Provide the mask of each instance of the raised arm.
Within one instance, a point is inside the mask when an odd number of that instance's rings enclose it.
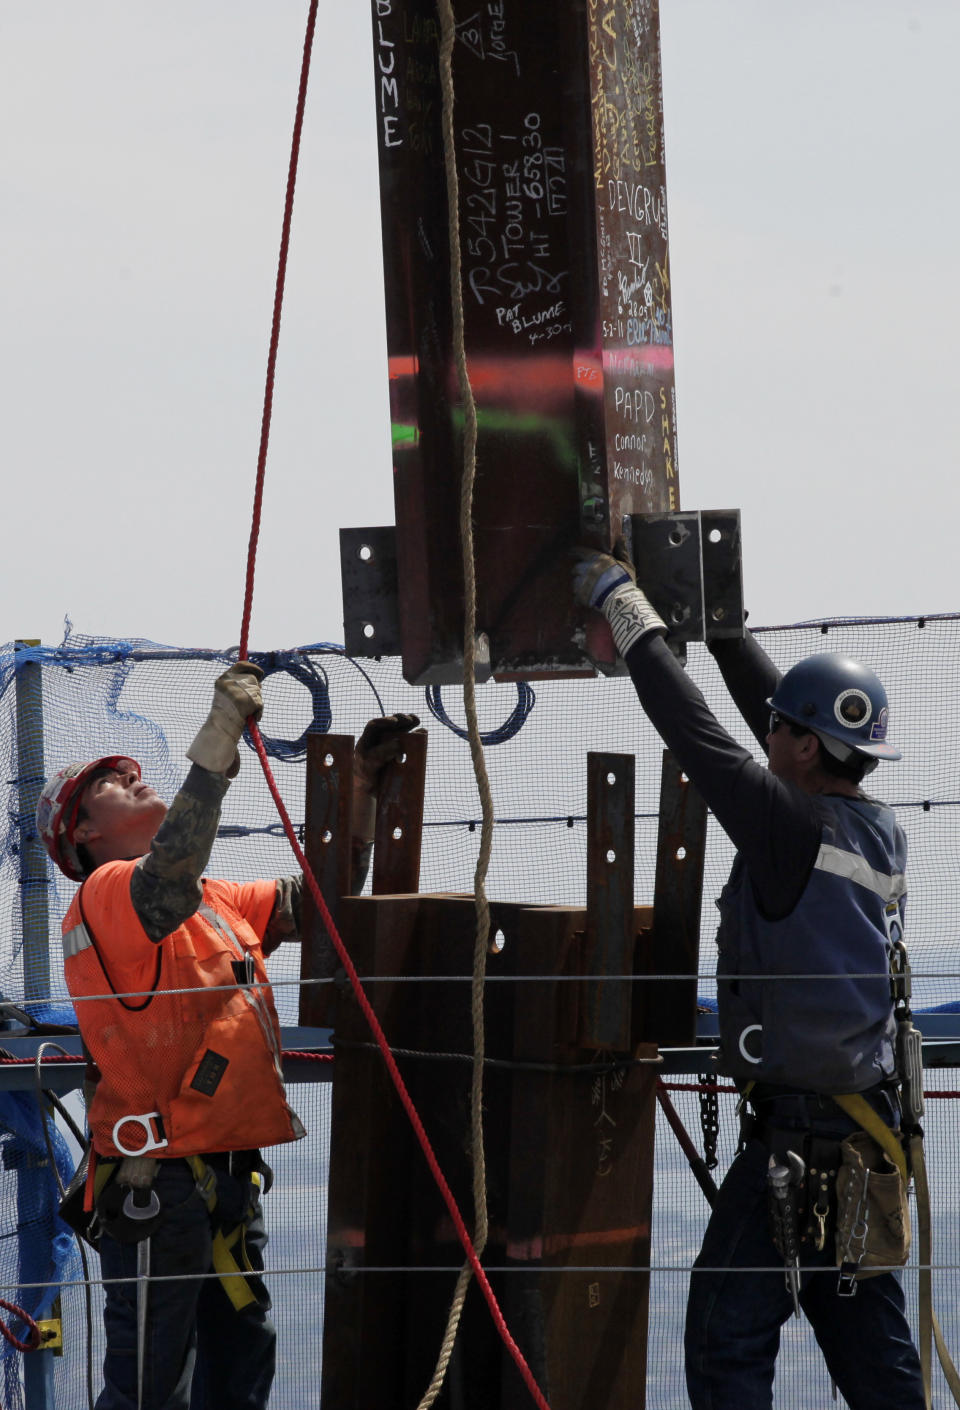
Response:
[[[575,577],[578,601],[601,610],[610,622],[618,650],[623,655],[645,712],[742,855],[764,910],[772,917],[789,913],[803,889],[819,848],[821,820],[815,803],[797,788],[775,777],[728,734],[665,644],[666,627],[635,582],[631,564],[622,559],[588,551]],[[760,647],[729,655],[728,667],[736,681],[737,703],[760,740],[768,683],[777,673]]]
[[[131,879],[131,900],[148,937],[157,943],[195,913],[202,899],[202,879],[217,832],[223,796],[239,769],[238,744],[248,720],[262,714],[261,669],[247,662],[237,662],[216,680],[210,712],[187,752],[193,764],[147,852],[134,869]]]

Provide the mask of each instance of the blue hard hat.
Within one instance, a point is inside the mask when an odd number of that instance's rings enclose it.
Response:
[[[767,702],[771,709],[819,736],[830,753],[842,759],[852,753],[871,760],[900,760],[901,752],[886,740],[889,708],[885,689],[873,671],[844,654],[823,653],[804,658],[786,673]],[[834,741],[845,748],[838,750],[830,745]]]

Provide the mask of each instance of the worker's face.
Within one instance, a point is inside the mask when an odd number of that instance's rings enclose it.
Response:
[[[774,713],[771,717],[770,728],[766,737],[769,770],[777,777],[804,787],[811,757],[816,754],[815,736],[808,732],[798,735],[793,732],[788,723]]]
[[[137,771],[128,761],[121,761],[116,768],[97,772],[84,790],[81,806],[86,816],[74,829],[74,841],[81,845],[105,844],[125,855],[134,856],[146,851],[167,810],[164,802],[156,792],[139,778]]]

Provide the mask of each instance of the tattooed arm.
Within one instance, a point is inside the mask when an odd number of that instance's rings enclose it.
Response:
[[[212,772],[194,763],[151,844],[150,851],[136,864],[131,879],[131,901],[149,939],[157,943],[173,931],[196,911],[202,899],[202,879],[217,832],[222,800],[230,783],[225,774]]]

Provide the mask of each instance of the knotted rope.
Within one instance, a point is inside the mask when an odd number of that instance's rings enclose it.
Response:
[[[481,834],[474,883],[476,926],[471,993],[471,1011],[474,1049],[471,1088],[471,1142],[474,1212],[474,1248],[481,1257],[489,1235],[482,1103],[485,1048],[484,1019],[484,986],[491,919],[485,886],[492,846],[494,809],[477,714],[475,686],[476,650],[476,580],[473,529],[473,501],[476,472],[477,414],[466,361],[460,249],[459,190],[453,118],[454,100],[452,57],[455,38],[455,20],[451,0],[439,0],[441,29],[440,52],[443,149],[447,192],[449,272],[453,343],[460,399],[463,409],[463,462],[459,511],[464,595],[463,693],[469,744],[481,806]],[[444,1384],[473,1270],[469,1258],[459,1273],[435,1370],[417,1410],[430,1410]]]
[[[297,834],[274,780],[258,725],[252,724],[249,731],[265,778],[296,859],[362,1011],[442,1197],[499,1334],[540,1410],[549,1410],[549,1406],[508,1329],[477,1252],[383,1032],[297,838]],[[318,0],[310,2],[288,176],[268,360],[239,649],[240,660],[247,657],[257,546],[261,516],[279,334],[297,167]],[[461,506],[466,502],[467,532],[463,541],[467,595],[464,662],[466,707],[474,712],[474,732],[480,753],[478,780],[485,775],[473,700],[475,614],[471,512],[473,468],[462,485]],[[481,784],[481,798],[485,811],[478,862],[477,943],[475,949],[473,994],[482,990],[490,912],[482,889],[492,840],[492,807],[487,783],[485,800]],[[479,1061],[474,1064],[474,1110],[478,1113],[482,1090],[482,1009],[474,1005],[474,1027],[480,1029]],[[483,1205],[482,1225],[478,1218],[478,1240],[481,1250],[486,1239],[485,1186],[481,1170],[479,1191],[475,1165],[474,1195]],[[469,389],[463,400],[474,425],[464,444],[476,439],[476,415]],[[482,1152],[482,1135],[474,1147]]]

